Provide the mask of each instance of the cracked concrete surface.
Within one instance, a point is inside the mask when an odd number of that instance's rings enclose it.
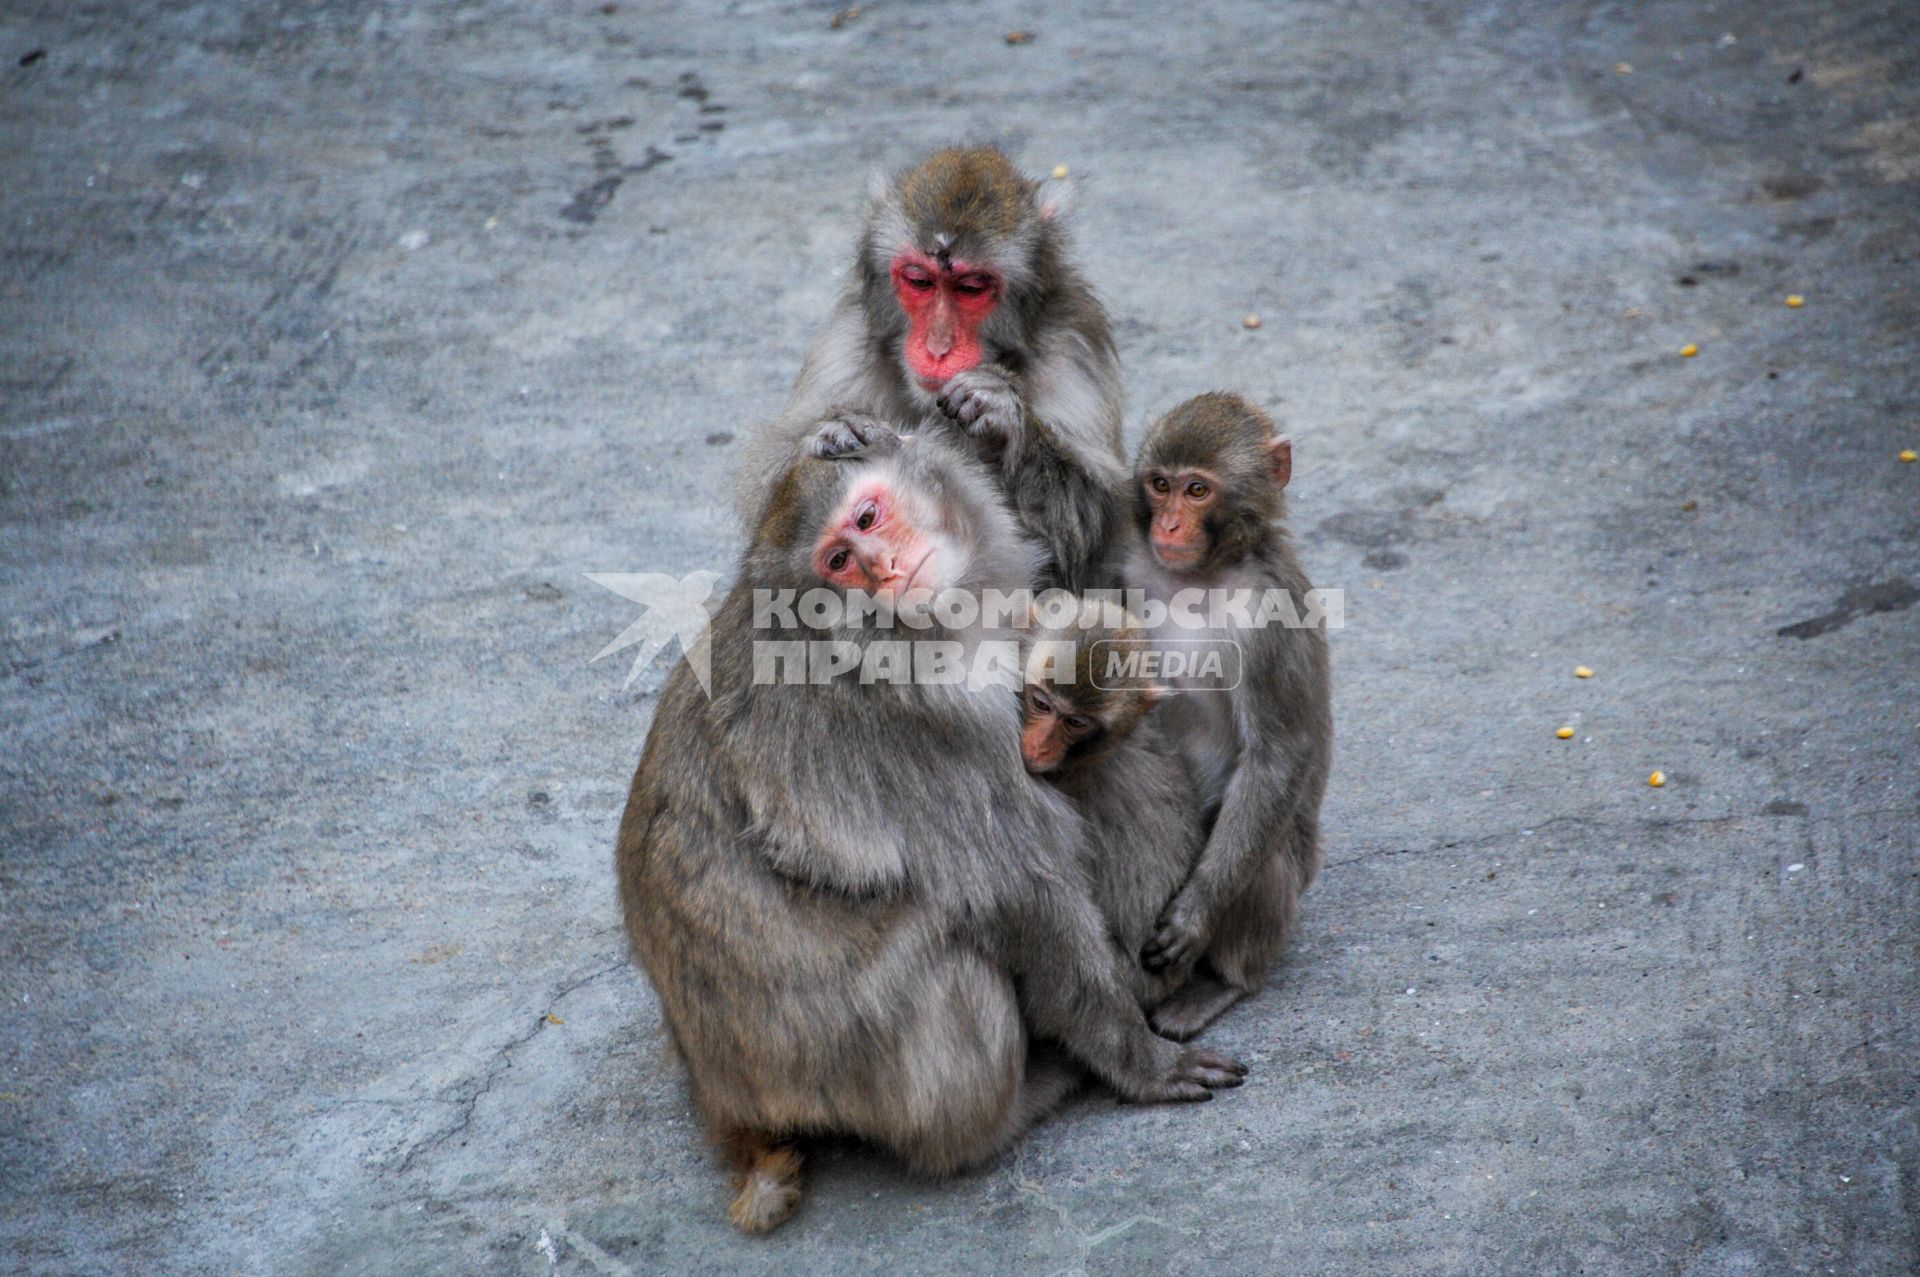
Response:
[[[0,20],[0,745],[0,1267],[31,1274],[112,1273],[1910,1273],[1919,1254],[1920,718],[1912,692],[1920,619],[1920,425],[1920,33],[1900,3],[1201,3],[1164,22],[1122,5],[869,5],[835,27],[833,4],[262,3],[7,6]],[[1273,406],[1297,438],[1293,514],[1310,572],[1349,600],[1335,649],[1340,747],[1327,813],[1330,861],[1280,979],[1209,1034],[1256,1069],[1246,1088],[1199,1108],[1128,1108],[1090,1095],[981,1174],[929,1185],[850,1145],[822,1150],[800,1215],[770,1240],[736,1237],[645,984],[625,962],[608,870],[614,827],[665,664],[623,693],[621,661],[586,662],[635,612],[584,572],[726,570],[738,542],[724,495],[735,440],[777,405],[835,288],[866,173],[956,138],[1000,140],[1034,172],[1067,163],[1083,186],[1078,252],[1114,309],[1138,427],[1145,414],[1207,387],[1238,387]]]

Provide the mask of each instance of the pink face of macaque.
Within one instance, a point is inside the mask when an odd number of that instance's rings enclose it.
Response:
[[[1042,775],[1057,769],[1074,745],[1092,733],[1098,725],[1092,718],[1074,712],[1071,706],[1051,694],[1044,687],[1028,684],[1023,693],[1023,725],[1021,743],[1026,769],[1032,774]]]
[[[980,328],[1000,301],[1003,283],[999,275],[987,267],[953,259],[941,260],[910,249],[894,259],[891,272],[897,298],[909,321],[903,356],[913,376],[923,389],[936,392],[950,377],[978,366],[983,360]]]
[[[1218,479],[1208,471],[1196,468],[1172,473],[1155,472],[1145,479],[1145,493],[1151,509],[1150,537],[1153,553],[1164,566],[1176,569],[1192,565],[1205,556],[1210,544],[1208,517],[1218,501]]]
[[[960,557],[917,496],[880,475],[855,483],[828,523],[813,551],[812,566],[825,583],[843,589],[859,589],[876,596],[887,593],[929,598],[949,586],[961,567]]]

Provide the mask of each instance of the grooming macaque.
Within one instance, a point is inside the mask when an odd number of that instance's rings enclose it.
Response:
[[[863,221],[853,268],[824,330],[813,342],[784,412],[749,443],[738,480],[738,503],[753,523],[776,479],[814,438],[818,421],[840,412],[863,413],[899,427],[957,432],[968,440],[994,471],[1027,532],[1047,548],[1040,581],[1083,589],[1105,570],[1111,536],[1120,525],[1126,471],[1120,443],[1122,388],[1109,321],[1095,294],[1066,259],[1061,204],[991,147],[938,151],[874,194]]]
[[[1132,957],[1113,946],[1078,859],[1084,826],[1070,804],[1022,767],[1018,702],[1006,684],[978,688],[845,678],[796,684],[764,677],[756,641],[835,640],[860,647],[883,638],[980,644],[984,632],[930,625],[901,633],[845,623],[793,632],[755,627],[755,590],[861,589],[902,603],[949,588],[1012,591],[1028,586],[1036,556],[981,462],[936,433],[901,439],[878,420],[843,414],[795,453],[856,441],[838,460],[798,455],[774,479],[734,585],[709,630],[712,700],[681,666],[663,692],[621,823],[616,859],[626,924],[688,1073],[696,1106],[740,1173],[731,1218],[750,1232],[777,1226],[799,1200],[799,1135],[843,1132],[875,1142],[924,1172],[947,1172],[994,1156],[1090,1072],[1133,1101],[1200,1100],[1243,1079],[1241,1064],[1155,1035],[1136,1001]]]
[[[1156,643],[1133,617],[1111,625],[1096,617],[1077,617],[1064,626],[1034,625],[1027,637],[1026,684],[1023,690],[1022,754],[1029,772],[1043,777],[1073,801],[1087,825],[1086,862],[1097,903],[1124,951],[1138,955],[1155,935],[1161,913],[1188,878],[1206,843],[1206,810],[1187,763],[1151,711],[1167,694],[1128,654]],[[1206,968],[1192,983],[1193,960],[1140,971],[1139,993],[1157,1031],[1188,1038],[1229,1005],[1217,972],[1257,972],[1252,987],[1271,962],[1270,945],[1285,923],[1279,914],[1284,895],[1279,862],[1270,856],[1257,867],[1247,890],[1229,902],[1203,953],[1196,955]]]
[[[1331,758],[1330,658],[1321,626],[1272,624],[1208,632],[1240,644],[1244,674],[1227,692],[1196,686],[1168,697],[1158,714],[1195,776],[1209,823],[1205,849],[1159,919],[1141,958],[1150,969],[1198,968],[1177,999],[1157,1009],[1155,1026],[1172,1037],[1189,1036],[1239,998],[1259,987],[1287,938],[1300,899],[1323,863],[1318,816]],[[1135,467],[1135,509],[1141,539],[1127,580],[1162,599],[1185,589],[1286,591],[1304,614],[1309,585],[1281,525],[1292,447],[1263,412],[1240,397],[1212,392],[1185,402],[1150,427]]]

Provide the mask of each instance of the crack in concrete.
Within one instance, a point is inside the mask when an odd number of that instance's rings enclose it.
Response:
[[[576,991],[626,966],[628,960],[624,955],[617,961],[562,985],[544,1000],[544,1007],[528,1030],[507,1040],[493,1052],[493,1061],[477,1084],[465,1094],[449,1097],[423,1097],[418,1103],[453,1103],[460,1107],[459,1115],[449,1127],[411,1146],[392,1173],[396,1175],[405,1175],[421,1157],[436,1150],[470,1127],[480,1101],[511,1066],[513,1053],[540,1034],[550,1023],[548,1016],[552,1008]]]

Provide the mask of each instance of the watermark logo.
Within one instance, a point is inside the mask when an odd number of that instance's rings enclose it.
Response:
[[[585,573],[588,579],[630,600],[644,605],[648,610],[590,660],[590,664],[630,646],[639,646],[621,689],[628,689],[671,640],[678,638],[684,655],[706,695],[711,696],[710,648],[703,640],[710,620],[706,605],[720,574],[706,570],[698,570],[678,578],[658,573]]]
[[[1139,639],[1099,639],[1090,647],[1089,671],[1094,686],[1103,690],[1121,690],[1146,684],[1173,686],[1189,691],[1229,691],[1240,686],[1244,673],[1244,649],[1239,642],[1227,638],[1187,639],[1154,637]]]
[[[752,681],[757,684],[817,684],[845,680],[922,685],[1019,685],[1021,673],[1021,631],[1128,630],[1146,637],[1088,638],[1094,685],[1110,691],[1146,683],[1189,691],[1228,691],[1239,685],[1245,672],[1241,635],[1270,627],[1331,630],[1344,627],[1344,596],[1341,590],[1209,590],[1193,587],[1162,598],[1137,589],[1091,591],[1078,595],[1062,590],[876,592],[822,588],[752,591]],[[637,648],[621,688],[627,689],[676,638],[704,692],[711,696],[711,651],[706,639],[710,600],[720,574],[702,569],[677,578],[663,573],[586,573],[587,578],[647,609],[588,663],[631,647]],[[1077,667],[1076,644],[1047,640],[1040,647],[1066,650],[1046,659],[1058,672],[1043,678],[1070,683]],[[884,635],[933,630],[921,637]]]

